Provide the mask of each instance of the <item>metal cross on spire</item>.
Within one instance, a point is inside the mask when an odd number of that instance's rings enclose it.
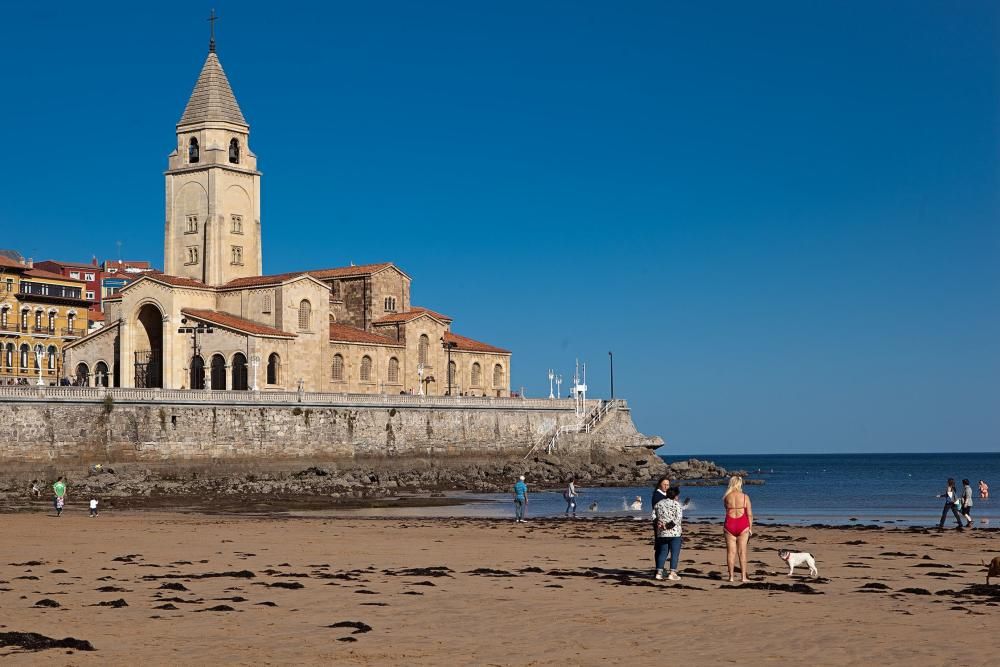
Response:
[[[216,49],[215,48],[214,24],[220,17],[215,14],[215,10],[214,7],[211,11],[210,17],[207,19],[210,23],[210,37],[209,52],[214,53]]]

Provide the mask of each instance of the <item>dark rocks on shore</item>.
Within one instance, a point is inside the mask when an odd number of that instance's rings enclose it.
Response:
[[[711,462],[694,459],[666,463],[650,451],[624,450],[614,454],[603,452],[592,456],[539,454],[526,460],[485,459],[478,461],[438,459],[384,459],[350,465],[337,464],[307,465],[297,468],[270,466],[264,463],[248,463],[239,468],[217,470],[203,466],[184,469],[149,468],[135,464],[120,464],[77,478],[70,475],[70,485],[79,497],[97,496],[104,499],[108,506],[142,505],[172,498],[186,497],[232,499],[299,497],[324,497],[339,502],[384,498],[406,494],[428,495],[440,491],[506,492],[517,475],[524,474],[535,489],[561,488],[574,476],[581,486],[647,486],[663,475],[688,485],[721,485],[731,473]],[[28,486],[18,479],[0,479],[0,498],[24,499]]]

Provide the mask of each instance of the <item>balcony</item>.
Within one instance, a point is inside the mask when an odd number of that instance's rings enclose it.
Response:
[[[84,335],[84,330],[80,328],[69,327],[65,327],[60,331],[64,337],[80,337]]]

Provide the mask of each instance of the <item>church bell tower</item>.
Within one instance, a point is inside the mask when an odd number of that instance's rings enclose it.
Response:
[[[195,279],[215,287],[236,278],[262,275],[260,214],[260,173],[248,144],[249,127],[244,118],[216,53],[213,29],[208,55],[183,114],[176,126],[177,147],[169,156],[166,178],[166,206],[164,260],[164,273]]]

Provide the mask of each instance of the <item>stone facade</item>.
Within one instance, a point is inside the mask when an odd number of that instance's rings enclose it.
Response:
[[[454,394],[499,397],[510,396],[510,352],[451,332],[452,318],[411,304],[411,277],[390,262],[262,276],[260,201],[261,176],[255,155],[249,150],[249,129],[216,54],[211,51],[176,130],[176,146],[167,159],[164,273],[146,273],[104,302],[106,327],[66,346],[66,368],[87,379],[98,365],[111,369],[114,387],[259,390],[302,389],[308,392]]]

